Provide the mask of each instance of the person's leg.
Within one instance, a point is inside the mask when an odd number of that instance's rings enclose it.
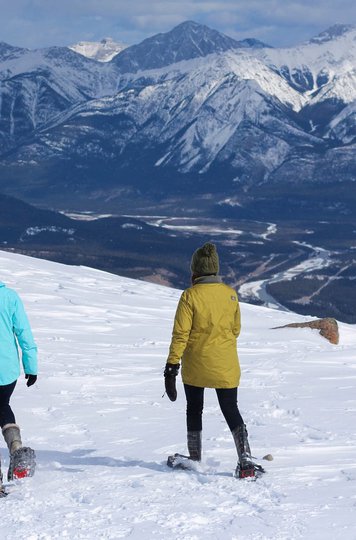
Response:
[[[232,431],[239,426],[244,425],[243,419],[238,408],[237,399],[237,388],[231,388],[227,389],[216,389],[218,399],[221,410],[230,429]]]
[[[16,385],[16,381],[8,385],[0,385],[0,427],[6,426],[8,423],[15,424],[15,417],[13,412],[9,404],[10,399]],[[0,465],[0,498],[5,497],[7,494],[3,486],[2,481],[3,479]]]
[[[235,444],[238,456],[239,462],[236,473],[241,477],[254,475],[255,466],[252,461],[250,448],[248,440],[248,433],[242,417],[238,408],[237,399],[237,388],[233,388],[229,389],[218,389],[216,390],[221,410],[231,431]]]
[[[0,386],[0,426],[1,428],[7,424],[15,424],[16,422],[14,414],[9,403],[12,394],[15,388],[17,380],[12,383],[7,385]]]
[[[187,431],[202,431],[202,415],[204,403],[204,388],[184,384],[184,388],[187,402],[186,416],[187,424]]]
[[[5,386],[0,386],[0,425],[2,429],[2,433],[7,444],[10,454],[12,454],[18,449],[22,447],[20,429],[16,422],[14,414],[9,403],[17,381]]]
[[[33,476],[35,469],[35,453],[30,447],[23,447],[21,437],[20,429],[16,422],[14,414],[9,404],[10,399],[16,385],[16,380],[14,383],[4,386],[0,386],[0,424],[3,436],[8,448],[10,456],[10,461],[8,471],[8,482],[16,478],[22,478],[26,476]]]
[[[187,402],[186,418],[187,424],[187,442],[189,455],[192,460],[199,461],[201,460],[202,423],[202,416],[204,401],[204,388],[196,387],[184,384],[184,386]]]

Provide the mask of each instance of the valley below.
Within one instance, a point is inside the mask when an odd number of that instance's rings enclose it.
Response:
[[[236,222],[227,219],[217,220],[194,218],[185,219],[170,218],[149,221],[150,223],[168,230],[182,236],[197,237],[201,241],[212,239],[222,252],[222,273],[228,282],[238,290],[240,297],[243,301],[320,317],[332,316],[352,323],[356,322],[354,307],[356,298],[354,293],[356,262],[355,258],[356,242],[356,232],[351,224],[337,224],[328,222],[304,223],[283,222],[275,223],[245,220]]]
[[[190,259],[194,250],[208,240],[216,243],[220,256],[220,272],[225,282],[236,288],[242,301],[319,317],[334,317],[347,323],[356,323],[355,303],[356,299],[355,283],[356,269],[356,231],[351,219],[343,222],[286,220],[276,222],[242,219],[219,218],[153,215],[113,215],[88,212],[69,212],[65,215],[53,213],[63,219],[63,223],[50,226],[24,227],[22,233],[7,240],[5,226],[0,227],[2,249],[65,263],[92,267],[112,273],[183,289],[190,285]]]

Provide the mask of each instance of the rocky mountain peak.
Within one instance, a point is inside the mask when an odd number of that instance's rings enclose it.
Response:
[[[320,44],[331,41],[344,35],[351,31],[356,29],[355,25],[335,24],[319,34],[310,40],[309,43],[315,43]]]
[[[239,42],[223,34],[204,25],[199,24],[193,21],[185,21],[166,33],[161,33],[147,39],[142,42],[127,49],[117,55],[113,60],[120,68],[123,72],[135,72],[146,69],[157,69],[181,61],[200,57],[204,57],[212,53],[221,52],[239,48]]]
[[[107,62],[109,61],[127,47],[125,44],[117,42],[111,37],[105,37],[99,42],[86,41],[82,41],[76,44],[69,46],[70,49],[88,58],[96,60],[102,62]]]
[[[1,61],[12,58],[18,56],[23,53],[23,52],[27,50],[19,47],[16,47],[4,42],[0,42],[0,61]]]

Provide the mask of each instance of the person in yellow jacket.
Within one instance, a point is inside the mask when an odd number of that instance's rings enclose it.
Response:
[[[214,244],[206,243],[194,252],[191,262],[192,286],[182,293],[176,312],[170,349],[164,373],[166,392],[171,401],[175,401],[177,396],[176,387],[176,377],[182,360],[182,376],[187,403],[187,440],[189,456],[177,454],[168,458],[167,464],[172,467],[187,468],[190,464],[185,460],[201,461],[202,431],[202,417],[205,388],[215,388],[221,410],[232,433],[237,450],[239,462],[235,474],[240,477],[254,476],[256,471],[263,469],[252,461],[246,427],[237,405],[237,390],[240,379],[240,368],[237,351],[237,339],[241,328],[239,303],[236,291],[222,282],[219,276],[219,258]]]

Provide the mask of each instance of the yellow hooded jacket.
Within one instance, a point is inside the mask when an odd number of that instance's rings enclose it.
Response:
[[[239,386],[240,376],[240,369],[236,341],[240,331],[240,311],[236,291],[223,283],[217,281],[209,282],[209,279],[199,278],[193,285],[182,293],[176,312],[171,343],[167,363],[178,364],[182,358],[182,378],[184,383],[192,386],[214,388],[233,388]]]

